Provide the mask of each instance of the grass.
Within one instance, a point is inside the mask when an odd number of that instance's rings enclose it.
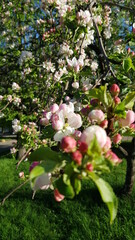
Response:
[[[112,225],[109,224],[109,216],[108,209],[101,200],[98,192],[94,184],[86,181],[83,184],[83,188],[80,194],[74,200],[65,200],[60,203],[55,202],[52,191],[51,190],[45,191],[39,191],[35,197],[35,200],[31,200],[32,192],[29,185],[24,186],[11,196],[0,209],[0,240],[38,240],[36,239],[45,240],[112,240],[135,240],[135,186],[131,196],[123,197],[119,198],[119,208],[117,217]],[[29,162],[24,162],[17,171],[15,165],[16,161],[10,157],[8,158],[0,159],[0,200],[16,186],[22,182],[18,177],[18,172],[23,171],[28,174]],[[126,160],[121,165],[114,169],[111,175],[105,177],[113,187],[115,192],[117,194],[124,184],[126,167]]]

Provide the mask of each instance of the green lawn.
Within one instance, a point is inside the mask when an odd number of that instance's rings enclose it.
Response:
[[[101,201],[99,193],[93,184],[86,181],[83,184],[83,188],[80,194],[74,200],[65,200],[60,203],[55,202],[53,194],[50,190],[46,191],[39,191],[35,197],[35,200],[31,200],[32,192],[28,184],[20,189],[10,197],[0,209],[0,240],[43,240],[95,240],[135,240],[135,186],[131,197],[123,197],[119,198],[119,208],[117,217],[112,225],[109,224],[109,215],[107,207]],[[16,161],[11,158],[0,159],[0,160],[0,200],[13,188],[21,183],[21,181],[18,177],[18,173],[23,170],[28,174],[29,162],[23,162],[18,171],[16,169]],[[124,184],[126,163],[124,160],[121,165],[114,170],[111,176],[105,176],[113,187],[117,194]]]

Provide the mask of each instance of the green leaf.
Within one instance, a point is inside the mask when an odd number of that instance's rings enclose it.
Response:
[[[96,175],[96,174],[92,172],[90,173],[89,174],[90,178],[93,180],[97,187],[100,193],[101,197],[103,201],[107,206],[109,210],[110,214],[110,223],[111,225],[114,220],[117,214],[118,202],[118,200],[111,186],[101,178]]]
[[[125,118],[126,116],[125,105],[122,101],[121,103],[117,105],[114,111],[115,114],[121,118]]]
[[[74,178],[73,183],[74,190],[76,195],[78,195],[81,190],[81,180],[77,178]]]
[[[31,180],[41,175],[45,172],[43,167],[41,166],[37,166],[33,168],[30,173],[30,178]]]
[[[132,61],[130,57],[129,57],[123,60],[123,68],[127,73],[131,68],[135,69],[134,68]]]
[[[48,147],[40,147],[40,148],[36,150],[30,155],[29,160],[32,161],[43,161],[42,164],[46,173],[54,171],[54,169],[59,167],[63,164],[64,160],[66,160],[70,161],[70,159],[67,154],[63,154],[62,152],[56,152],[52,150]]]
[[[101,149],[98,142],[96,138],[96,135],[93,140],[91,142],[88,148],[88,152],[87,153],[90,157],[94,158],[102,156],[101,155]]]
[[[58,189],[60,193],[64,195],[66,197],[72,199],[75,195],[74,189],[73,188],[70,181],[70,185],[69,183],[68,185],[64,183],[63,178],[63,177],[62,175],[59,179],[54,182],[54,187]]]
[[[125,108],[130,109],[133,107],[135,99],[135,91],[131,92],[129,92],[126,96],[124,100],[121,102],[124,103],[125,107]]]
[[[99,86],[101,87],[97,89],[98,88],[92,89],[89,91],[89,96],[97,99],[103,103],[104,104],[108,106],[108,102],[109,104],[108,100],[107,87],[107,85],[103,86]],[[109,97],[110,99],[110,96]]]
[[[53,129],[51,125],[49,125],[45,127],[46,128],[42,130],[42,137],[45,138],[52,138],[54,136],[55,130]]]

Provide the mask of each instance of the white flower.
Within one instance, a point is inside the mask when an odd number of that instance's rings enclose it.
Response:
[[[98,67],[98,63],[95,61],[93,61],[91,65],[91,67],[92,71],[96,71]]]
[[[2,97],[4,96],[0,95],[0,101],[4,98]]]
[[[85,129],[82,134],[80,140],[80,141],[85,142],[89,145],[96,135],[97,142],[99,143],[99,144],[101,148],[104,147],[105,143],[106,144],[107,139],[107,135],[105,130],[99,126],[95,125],[94,125],[92,126],[91,126]]]
[[[20,87],[17,83],[13,82],[12,86],[12,90],[15,91],[20,90]]]
[[[72,85],[73,88],[78,89],[79,87],[79,83],[77,82],[73,82]]]
[[[45,173],[41,175],[42,176],[37,177],[34,183],[34,186],[32,187],[34,191],[39,190],[37,189],[46,190],[50,187],[51,183],[51,173]]]

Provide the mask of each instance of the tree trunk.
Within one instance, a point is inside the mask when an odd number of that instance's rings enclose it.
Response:
[[[128,151],[127,162],[126,178],[125,181],[124,186],[121,192],[123,194],[131,194],[133,187],[135,176],[135,139],[134,137],[131,144],[132,144],[131,152],[130,150]]]

